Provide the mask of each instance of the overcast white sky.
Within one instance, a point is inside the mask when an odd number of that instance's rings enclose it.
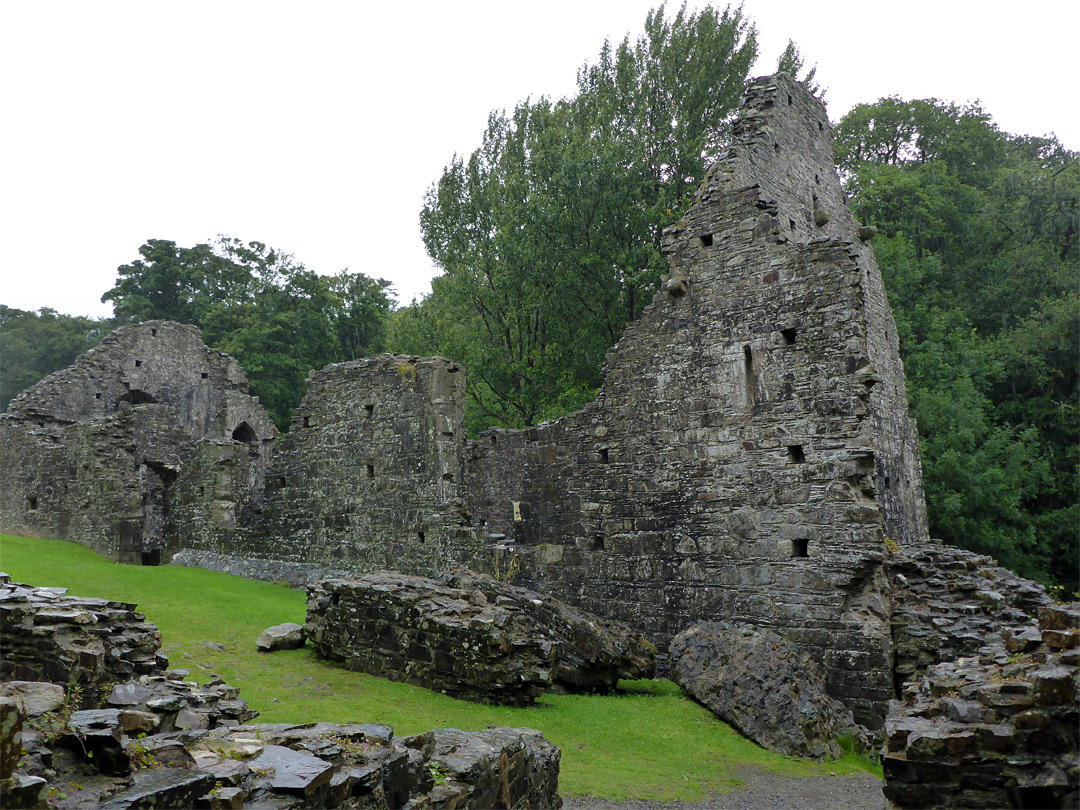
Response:
[[[637,37],[654,0],[451,1],[380,4],[353,2],[146,2],[8,2],[0,3],[0,235],[0,303],[22,309],[48,307],[74,315],[111,315],[99,297],[114,284],[116,267],[136,259],[138,247],[152,237],[193,245],[222,233],[283,248],[316,272],[357,271],[393,281],[401,304],[429,291],[434,269],[424,252],[417,221],[423,195],[455,152],[466,154],[478,146],[489,112],[541,94],[556,98],[573,92],[576,68],[595,58],[605,38]],[[789,36],[818,68],[834,122],[855,104],[892,94],[964,102],[978,99],[1006,132],[1040,135],[1055,132],[1069,148],[1080,149],[1076,56],[1080,1],[1055,0],[1027,3],[966,0],[817,0],[745,0],[744,11],[757,22],[761,55],[754,75],[770,73]]]

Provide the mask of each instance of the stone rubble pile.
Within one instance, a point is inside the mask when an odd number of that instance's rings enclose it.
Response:
[[[12,582],[9,575],[0,572],[0,634],[3,638],[4,653],[0,661],[0,680],[47,681],[64,685],[76,679],[85,694],[97,687],[141,675],[163,674],[169,665],[166,656],[160,652],[161,638],[158,628],[136,612],[134,604],[103,599],[69,596],[64,588],[35,587]]]
[[[856,724],[850,710],[824,692],[822,672],[807,652],[771,631],[737,626],[724,622],[702,622],[677,635],[671,646],[673,666],[672,678],[691,696],[756,743],[771,750],[792,756],[820,758],[841,757],[842,751],[836,738],[847,733],[866,751],[870,747],[866,732]]]
[[[496,728],[474,733],[445,728],[398,740],[390,727],[370,724],[236,724],[236,716],[223,711],[235,687],[182,685],[173,695],[187,694],[188,700],[217,697],[218,712],[206,711],[211,727],[184,728],[168,697],[149,697],[166,691],[158,681],[145,680],[117,685],[111,701],[127,707],[63,712],[62,698],[49,717],[43,695],[65,690],[53,684],[2,684],[2,691],[15,696],[0,697],[0,759],[4,807],[38,807],[46,797],[63,797],[64,808],[120,810],[141,807],[237,808],[407,808],[411,810],[558,807],[559,749],[533,730]]]
[[[1012,807],[1064,808],[1080,806],[1080,602],[1069,606],[1046,605],[1040,609],[1037,629],[1026,624],[1002,629],[996,642],[983,644],[977,655],[933,665],[905,686],[902,701],[892,701],[886,723],[887,744],[884,752],[885,794],[893,808]]]
[[[896,658],[895,673],[899,681],[911,679],[937,663],[976,655],[989,639],[995,639],[1001,628],[1028,625],[1034,638],[1038,638],[1037,619],[1040,609],[1053,604],[1043,586],[997,565],[992,558],[949,546],[928,543],[904,548],[886,559],[886,569],[892,584],[892,624]]]
[[[577,610],[549,597],[472,572],[454,571],[436,580],[382,571],[353,580],[330,579],[308,590],[307,632],[320,656],[344,662],[345,667],[419,685],[471,700],[512,705],[530,705],[543,690],[609,690],[620,680],[649,677],[654,671],[655,647],[640,635],[619,624]]]

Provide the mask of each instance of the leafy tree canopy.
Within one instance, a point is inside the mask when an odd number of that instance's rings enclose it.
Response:
[[[1077,243],[1080,160],[1055,139],[1003,134],[978,104],[963,106],[930,99],[909,101],[887,98],[854,108],[836,127],[838,161],[857,215],[880,230],[874,244],[898,325],[912,411],[918,422],[932,534],[954,544],[989,553],[1020,573],[1077,590],[1078,460],[1080,412],[1080,298],[1077,291]]]
[[[444,354],[464,362],[469,370],[467,427],[474,433],[493,425],[523,426],[576,409],[595,396],[604,357],[628,321],[638,316],[655,291],[665,267],[659,248],[663,227],[677,219],[727,139],[731,115],[740,99],[757,52],[755,29],[739,9],[688,11],[685,6],[669,19],[662,6],[648,15],[642,36],[603,46],[597,60],[580,68],[576,96],[555,102],[543,98],[520,103],[511,114],[492,112],[481,144],[469,157],[455,156],[426,196],[420,218],[426,249],[444,273],[434,280],[432,295],[395,315],[393,346],[400,351]],[[787,67],[798,70],[802,62],[792,45]]]
[[[307,269],[293,257],[263,244],[220,236],[213,243],[184,248],[169,240],[150,240],[139,249],[140,259],[119,268],[116,284],[101,299],[114,302],[117,319],[124,323],[166,318],[199,326],[208,345],[233,355],[246,371],[253,391],[281,429],[285,429],[305,389],[308,370],[383,351],[392,298],[389,282],[346,271],[325,277]]]

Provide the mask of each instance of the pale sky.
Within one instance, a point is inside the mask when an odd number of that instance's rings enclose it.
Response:
[[[489,112],[541,94],[555,99],[573,92],[577,68],[595,59],[605,38],[638,37],[653,0],[450,1],[379,4],[327,0],[308,2],[148,2],[9,0],[0,4],[0,234],[3,238],[0,303],[22,309],[49,307],[71,315],[110,315],[100,296],[115,283],[116,268],[137,258],[139,245],[154,237],[194,246],[221,233],[278,247],[318,272],[356,271],[392,280],[401,304],[428,292],[435,271],[424,251],[417,219],[424,194],[456,151],[466,155],[479,145]],[[854,105],[889,95],[981,103],[1004,131],[1034,135],[1056,134],[1070,149],[1080,149],[1077,54],[1080,1],[1056,0],[1027,3],[966,0],[860,0],[746,0],[743,11],[758,24],[760,56],[754,75],[771,73],[789,36],[817,69],[834,123]]]

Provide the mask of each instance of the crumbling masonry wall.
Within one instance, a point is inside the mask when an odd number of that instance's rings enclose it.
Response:
[[[382,568],[431,576],[458,565],[492,573],[645,632],[661,646],[696,620],[720,618],[774,630],[801,645],[823,666],[828,693],[850,705],[859,723],[880,728],[893,689],[886,537],[906,547],[926,540],[927,529],[915,430],[908,416],[896,331],[865,230],[852,218],[835,171],[831,131],[822,105],[790,77],[781,75],[753,81],[742,104],[732,145],[707,176],[689,213],[664,234],[671,270],[661,292],[609,353],[598,399],[573,415],[522,431],[494,430],[471,442],[463,433],[464,370],[449,360],[385,356],[335,365],[315,374],[278,454],[270,461],[273,427],[246,393],[235,362],[204,347],[193,328],[157,323],[117,332],[93,352],[24,394],[0,421],[0,524],[7,530],[76,538],[123,560],[163,547],[176,561],[298,583],[330,572],[361,573]]]
[[[191,533],[226,531],[254,518],[261,506],[264,471],[273,452],[278,432],[266,413],[247,392],[247,379],[234,359],[205,347],[197,328],[158,320],[116,331],[66,369],[50,375],[16,398],[0,419],[0,528],[12,533],[76,540],[111,558],[125,562],[158,563],[175,521],[188,526]],[[187,466],[192,457],[200,459],[200,465]]]
[[[462,420],[465,393],[463,368],[442,358],[421,359],[387,355],[329,366],[314,375],[267,475],[267,498],[263,520],[246,537],[204,542],[186,536],[178,539],[183,547],[174,561],[299,584],[332,572],[363,572],[385,569],[432,576],[457,566],[489,571],[493,552],[471,527],[462,488],[464,435]]]
[[[879,727],[884,703],[892,694],[887,594],[882,567],[887,536],[903,544],[924,540],[927,533],[915,429],[909,418],[895,328],[876,264],[847,206],[835,171],[831,131],[822,105],[791,78],[780,76],[755,81],[744,100],[731,149],[710,171],[689,214],[664,235],[672,271],[660,294],[610,353],[599,400],[574,415],[525,431],[493,431],[468,448],[469,509],[485,521],[485,531],[513,537],[521,547],[525,584],[600,614],[621,619],[663,643],[694,620],[721,617],[774,629],[803,645],[824,665],[829,693],[846,701],[861,722]]]

